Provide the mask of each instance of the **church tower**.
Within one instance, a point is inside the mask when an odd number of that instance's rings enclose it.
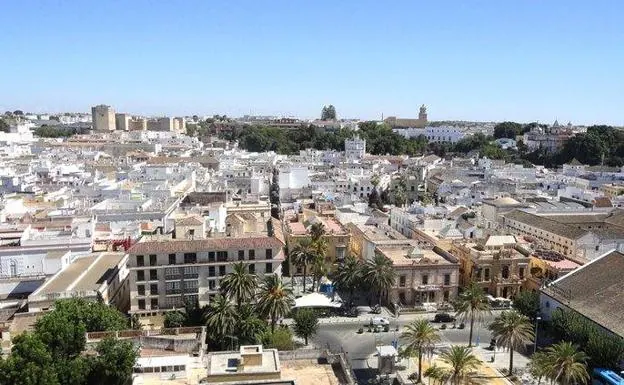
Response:
[[[425,105],[424,104],[420,106],[419,117],[420,122],[424,125],[426,122],[427,124],[427,109]]]

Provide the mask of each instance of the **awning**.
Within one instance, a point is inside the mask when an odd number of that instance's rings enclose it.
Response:
[[[295,299],[295,308],[340,308],[343,302],[339,301],[332,300],[332,298],[324,294],[320,293],[311,293],[306,295],[299,298]]]

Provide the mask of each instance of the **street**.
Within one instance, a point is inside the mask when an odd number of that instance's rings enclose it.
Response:
[[[375,353],[377,345],[390,345],[394,339],[399,339],[399,346],[402,345],[399,337],[405,325],[417,319],[433,319],[433,314],[411,314],[401,315],[399,319],[388,317],[390,324],[390,332],[367,332],[367,327],[364,327],[364,333],[358,335],[357,330],[367,324],[366,319],[345,319],[341,317],[336,317],[336,321],[326,320],[320,324],[316,335],[312,338],[312,342],[319,347],[329,347],[331,351],[341,350],[346,351],[355,368],[355,362],[362,360]],[[468,344],[469,329],[467,325],[465,329],[452,329],[452,324],[447,324],[447,330],[439,330],[442,338],[441,345]],[[473,343],[478,340],[482,343],[489,343],[491,336],[486,326],[498,315],[499,311],[495,311],[490,315],[486,315],[484,321],[480,326],[476,324],[474,329]],[[432,323],[436,328],[440,328],[441,324]],[[400,331],[395,331],[398,325]]]

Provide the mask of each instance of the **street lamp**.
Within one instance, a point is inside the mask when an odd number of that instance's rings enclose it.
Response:
[[[538,329],[539,321],[541,321],[541,317],[537,316],[539,317],[536,317],[535,331],[534,340],[534,354],[536,351],[537,347],[538,333]]]

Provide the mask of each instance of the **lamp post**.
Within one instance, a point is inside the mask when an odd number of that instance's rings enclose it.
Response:
[[[534,340],[534,354],[536,351],[537,347],[538,333],[538,329],[539,321],[541,321],[541,317],[537,316],[539,317],[536,317],[535,331]]]

